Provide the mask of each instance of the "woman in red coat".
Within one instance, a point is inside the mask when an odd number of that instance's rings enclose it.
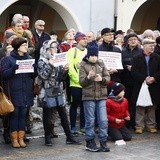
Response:
[[[130,116],[128,110],[128,102],[126,98],[124,98],[124,91],[125,87],[120,83],[115,82],[111,87],[111,93],[110,93],[108,98],[106,101],[106,107],[108,118],[109,127],[108,128],[108,133],[111,138],[115,141],[120,140],[130,141],[132,137],[129,130],[127,129],[125,125],[125,121],[129,121],[130,120]]]

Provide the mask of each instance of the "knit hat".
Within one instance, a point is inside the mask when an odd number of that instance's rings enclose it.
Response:
[[[139,39],[136,33],[132,32],[133,33],[129,33],[127,36],[127,40],[132,37],[137,37],[135,38]]]
[[[93,41],[88,45],[87,50],[87,57],[92,56],[98,56],[98,50],[99,52],[98,43],[97,45],[96,40]]]
[[[8,31],[6,31],[5,35],[6,39],[8,39],[12,36],[17,34],[16,33]]]
[[[101,32],[101,35],[104,35],[106,33],[114,32],[114,30],[109,28],[103,28]]]
[[[116,96],[120,93],[120,92],[124,90],[125,88],[121,83],[115,82],[111,87],[111,91],[115,97]]]
[[[25,43],[27,43],[27,40],[25,38],[19,37],[17,38],[15,38],[12,42],[11,44],[15,51],[16,50],[17,51],[20,46]]]
[[[78,41],[85,37],[86,37],[86,35],[80,32],[77,32],[75,36],[75,40]]]

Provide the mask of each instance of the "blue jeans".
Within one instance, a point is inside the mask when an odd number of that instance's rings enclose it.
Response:
[[[18,107],[16,105],[14,110],[10,115],[10,130],[11,132],[18,131],[25,131],[26,120],[27,108],[28,107],[22,107],[24,106]]]
[[[91,140],[95,138],[95,133],[94,129],[95,125],[95,115],[97,115],[97,121],[99,129],[99,133],[98,137],[100,142],[103,142],[107,140],[108,126],[108,122],[106,110],[106,100],[96,100],[92,101],[83,101],[85,117],[85,131],[86,141],[87,141]]]

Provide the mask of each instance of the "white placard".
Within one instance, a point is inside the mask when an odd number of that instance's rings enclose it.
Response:
[[[54,66],[57,67],[61,65],[64,66],[67,64],[67,57],[66,59],[67,52],[62,52],[64,53],[54,53],[54,58],[53,56],[54,62]]]
[[[19,65],[19,66],[15,73],[17,74],[22,73],[33,73],[34,71],[33,63],[34,64],[35,63],[35,59],[30,59],[26,60],[16,60],[16,64]]]
[[[104,62],[107,69],[123,69],[122,62],[122,57],[121,53],[115,52],[109,52],[103,51],[99,51],[99,59],[102,59]]]

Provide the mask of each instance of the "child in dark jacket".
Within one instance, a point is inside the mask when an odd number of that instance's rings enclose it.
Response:
[[[111,138],[115,141],[122,140],[126,141],[130,141],[132,137],[129,130],[127,129],[125,125],[125,121],[129,121],[130,120],[130,116],[128,110],[128,102],[126,98],[124,98],[124,91],[125,87],[120,83],[115,82],[111,87],[111,92],[108,97],[106,101],[106,107],[108,118],[109,127],[108,128],[108,133]]]

